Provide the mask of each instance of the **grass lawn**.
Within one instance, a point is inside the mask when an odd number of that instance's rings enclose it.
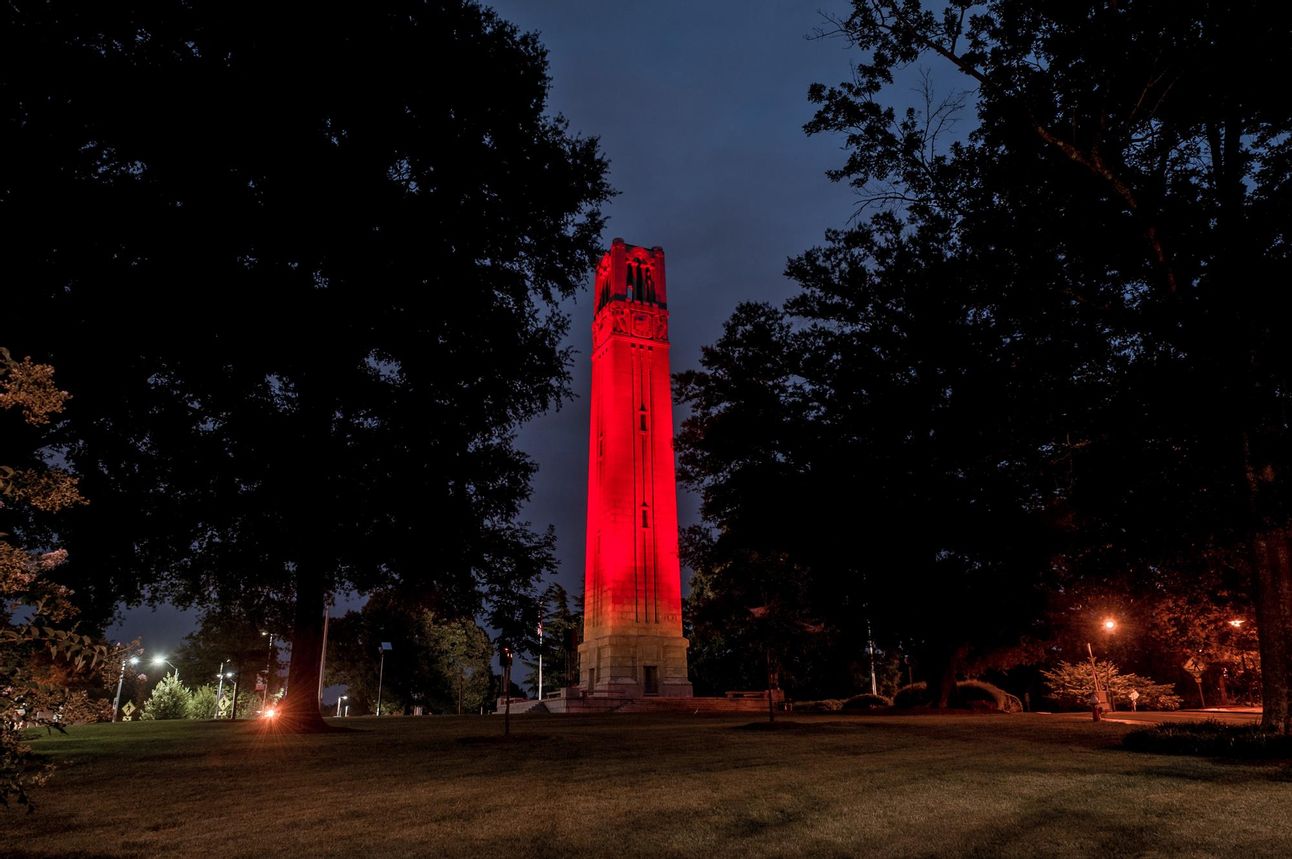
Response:
[[[35,743],[59,765],[51,783],[36,790],[36,814],[0,810],[0,855],[7,856],[615,856],[1118,856],[1292,856],[1292,769],[1282,764],[1239,764],[1123,752],[1115,746],[1130,724],[1094,724],[1080,715],[793,717],[799,727],[771,732],[746,729],[750,716],[517,716],[512,742],[501,743],[498,717],[345,719],[346,732],[302,737],[260,734],[251,723],[171,722],[87,726]]]

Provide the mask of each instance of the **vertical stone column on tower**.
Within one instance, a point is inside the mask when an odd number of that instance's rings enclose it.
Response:
[[[688,641],[682,636],[677,511],[669,357],[667,295],[662,248],[638,248],[616,238],[597,268],[593,330],[588,504],[583,642],[580,646],[580,684],[588,694],[633,697],[650,695],[691,697],[686,656]]]

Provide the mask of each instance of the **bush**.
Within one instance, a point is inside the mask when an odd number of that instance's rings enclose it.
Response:
[[[62,725],[76,725],[107,721],[111,719],[111,703],[103,699],[91,698],[85,690],[76,690],[67,693],[63,701],[57,706],[54,721]]]
[[[214,687],[208,684],[193,690],[187,706],[186,715],[187,719],[213,719],[216,707],[216,692]]]
[[[987,682],[975,680],[966,680],[957,682],[951,706],[971,709],[1010,712],[1021,712],[1022,706],[1018,698]],[[932,703],[931,695],[925,682],[921,681],[899,688],[893,699],[893,706],[900,708],[926,707]]]
[[[844,706],[844,701],[837,699],[826,699],[822,700],[798,702],[793,703],[793,711],[797,713],[828,713],[840,711]]]
[[[191,694],[187,688],[182,685],[176,674],[168,674],[157,684],[139,716],[140,720],[162,720],[187,718]]]
[[[926,706],[930,703],[931,697],[926,682],[920,681],[902,687],[897,690],[893,698],[893,706],[900,708],[908,708]]]
[[[1121,674],[1114,663],[1099,660],[1096,664],[1101,685],[1108,685],[1114,706],[1123,709],[1131,709],[1130,691],[1139,692],[1137,708],[1148,710],[1176,710],[1183,703],[1170,684],[1161,684],[1135,674]],[[1060,662],[1055,669],[1042,672],[1053,699],[1060,706],[1083,709],[1089,707],[1094,688],[1091,667],[1088,662]]]
[[[893,700],[884,696],[875,694],[865,693],[850,698],[842,702],[841,709],[848,712],[864,712],[893,706]]]
[[[1005,692],[992,684],[975,680],[959,681],[956,686],[955,699],[953,703],[974,708],[974,705],[986,704],[990,709],[1004,711],[1007,707]]]
[[[261,692],[243,690],[239,690],[235,717],[239,719],[248,719],[255,718],[262,708],[264,699]]]
[[[1292,736],[1263,730],[1260,725],[1228,725],[1215,720],[1166,723],[1147,729],[1132,731],[1123,738],[1123,746],[1131,751],[1178,755],[1193,755],[1245,759],[1292,759]]]

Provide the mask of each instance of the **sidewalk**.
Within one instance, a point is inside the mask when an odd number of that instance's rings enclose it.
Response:
[[[1228,707],[1169,711],[1114,711],[1103,715],[1104,721],[1128,724],[1152,724],[1189,721],[1214,720],[1228,724],[1246,724],[1260,721],[1262,709],[1258,707]],[[1088,712],[1084,717],[1089,718]]]

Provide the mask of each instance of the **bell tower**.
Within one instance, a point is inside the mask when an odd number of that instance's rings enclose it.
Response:
[[[616,237],[596,269],[593,331],[589,470],[583,643],[579,646],[581,687],[590,695],[691,697],[686,655],[688,642],[682,635],[677,509],[665,269],[663,249],[635,247]]]

